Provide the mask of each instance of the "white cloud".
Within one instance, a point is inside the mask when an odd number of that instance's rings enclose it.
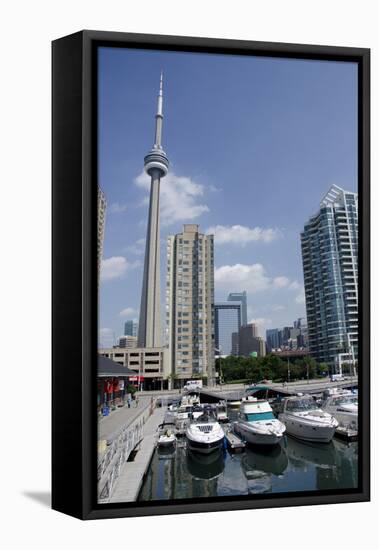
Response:
[[[146,240],[145,238],[140,238],[133,244],[127,247],[127,250],[134,254],[139,255],[140,255],[144,254],[145,250],[145,246]]]
[[[222,189],[212,184],[208,186],[209,191],[212,192],[216,193],[221,191]]]
[[[128,205],[116,202],[114,203],[112,203],[109,207],[109,212],[112,213],[122,213],[126,211],[127,210],[127,206]]]
[[[303,288],[301,284],[298,281],[294,280],[289,286],[290,289],[293,290],[299,290]]]
[[[305,294],[303,289],[297,296],[296,295],[295,302],[298,304],[305,304]]]
[[[277,312],[282,311],[286,309],[284,305],[277,304],[273,305],[270,309],[272,310],[270,311]]]
[[[278,276],[273,279],[273,286],[276,288],[284,288],[289,286],[290,284],[290,279],[289,281],[288,277],[282,276]]]
[[[251,228],[246,226],[236,225],[229,226],[218,225],[207,228],[206,234],[214,234],[216,243],[221,244],[237,244],[244,247],[248,242],[260,241],[266,243],[268,243],[278,238],[281,234],[278,229],[270,228],[265,229],[258,227]]]
[[[135,268],[140,266],[141,262],[137,261],[132,262],[128,262],[125,257],[121,256],[115,256],[102,260],[101,265],[101,275],[100,277],[102,281],[106,281],[115,279],[123,277],[127,271],[127,270]]]
[[[110,328],[101,328],[100,327],[98,336],[99,342],[99,346],[102,347],[110,347],[114,345],[115,339],[115,335],[112,329]]]
[[[225,287],[243,288],[252,293],[273,289],[281,289],[286,288],[291,290],[298,289],[298,282],[292,281],[286,276],[277,276],[273,278],[268,276],[264,267],[262,264],[258,264],[247,265],[243,264],[225,265],[215,269],[215,281],[218,286]]]
[[[266,275],[264,267],[260,264],[245,265],[243,264],[236,264],[234,265],[225,265],[215,269],[215,283],[221,286],[240,287],[250,291],[251,292],[258,292],[268,289],[271,283],[270,278]]]
[[[169,172],[165,178],[161,180],[160,197],[160,211],[162,224],[167,226],[180,221],[190,221],[209,211],[208,205],[198,203],[204,195],[204,187],[194,181],[190,178],[182,176],[177,176],[174,172]],[[147,174],[143,172],[134,180],[137,186],[149,192],[150,190],[150,178]],[[144,205],[148,202],[149,198],[145,196]]]
[[[119,316],[122,317],[129,317],[134,316],[138,313],[137,310],[131,307],[127,307],[120,311]]]

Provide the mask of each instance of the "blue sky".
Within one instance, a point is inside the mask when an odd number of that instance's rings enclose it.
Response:
[[[357,191],[357,66],[352,63],[312,61],[107,48],[100,48],[99,53],[99,183],[108,198],[99,312],[100,344],[108,345],[123,332],[123,321],[138,317],[141,288],[147,213],[149,181],[143,173],[143,158],[153,144],[156,103],[160,72],[164,71],[164,108],[163,145],[171,164],[169,175],[161,181],[162,290],[164,285],[166,236],[181,231],[183,223],[198,223],[202,231],[215,233],[215,284],[216,300],[224,300],[230,291],[248,290],[248,321],[257,320],[262,337],[266,329],[291,325],[296,318],[305,316],[300,243],[300,234],[305,222],[318,208],[320,200],[333,183],[352,191]]]

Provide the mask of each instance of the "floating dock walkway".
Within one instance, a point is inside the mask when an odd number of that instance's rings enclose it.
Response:
[[[225,436],[229,449],[236,452],[240,452],[245,449],[246,445],[246,443],[232,431],[230,425],[228,425],[224,427],[224,430]]]

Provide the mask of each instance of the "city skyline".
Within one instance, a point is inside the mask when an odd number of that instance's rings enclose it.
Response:
[[[305,222],[317,209],[320,199],[334,182],[353,192],[356,188],[355,65],[333,63],[333,70],[327,64],[294,60],[248,59],[239,58],[231,64],[234,76],[218,89],[228,59],[222,56],[152,52],[102,49],[100,57],[99,105],[100,125],[100,169],[99,182],[107,198],[107,208],[101,288],[100,319],[100,343],[106,344],[108,335],[120,336],[125,319],[138,319],[147,213],[149,178],[142,173],[144,156],[152,130],[156,81],[163,66],[168,97],[165,124],[165,139],[173,165],[162,186],[161,274],[166,268],[166,237],[179,231],[184,223],[199,223],[203,231],[215,234],[215,301],[224,301],[229,293],[248,291],[248,322],[257,321],[262,336],[267,328],[287,325],[290,319],[305,317],[300,242],[300,233]],[[184,89],[196,76],[203,78],[202,89],[196,88],[192,94]],[[290,81],[281,86],[284,69]],[[262,92],[268,89],[273,97],[268,101]],[[235,98],[238,91],[241,100],[238,109]],[[306,147],[298,135],[307,135]],[[328,121],[327,114],[332,111],[335,119]],[[227,128],[226,137],[221,133],[221,125]],[[295,93],[298,103],[294,104],[291,94]],[[314,110],[309,114],[310,100]],[[286,141],[292,136],[291,147]],[[275,158],[275,168],[269,157]],[[293,208],[301,203],[302,209]]]

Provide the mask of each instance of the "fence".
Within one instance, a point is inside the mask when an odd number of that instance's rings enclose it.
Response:
[[[122,428],[107,447],[104,453],[98,460],[97,478],[98,484],[98,503],[108,503],[115,486],[116,481],[120,474],[122,468],[127,461],[131,453],[139,444],[143,440],[144,426],[145,422],[153,412],[156,404],[155,400],[145,406],[140,415],[128,424]]]

